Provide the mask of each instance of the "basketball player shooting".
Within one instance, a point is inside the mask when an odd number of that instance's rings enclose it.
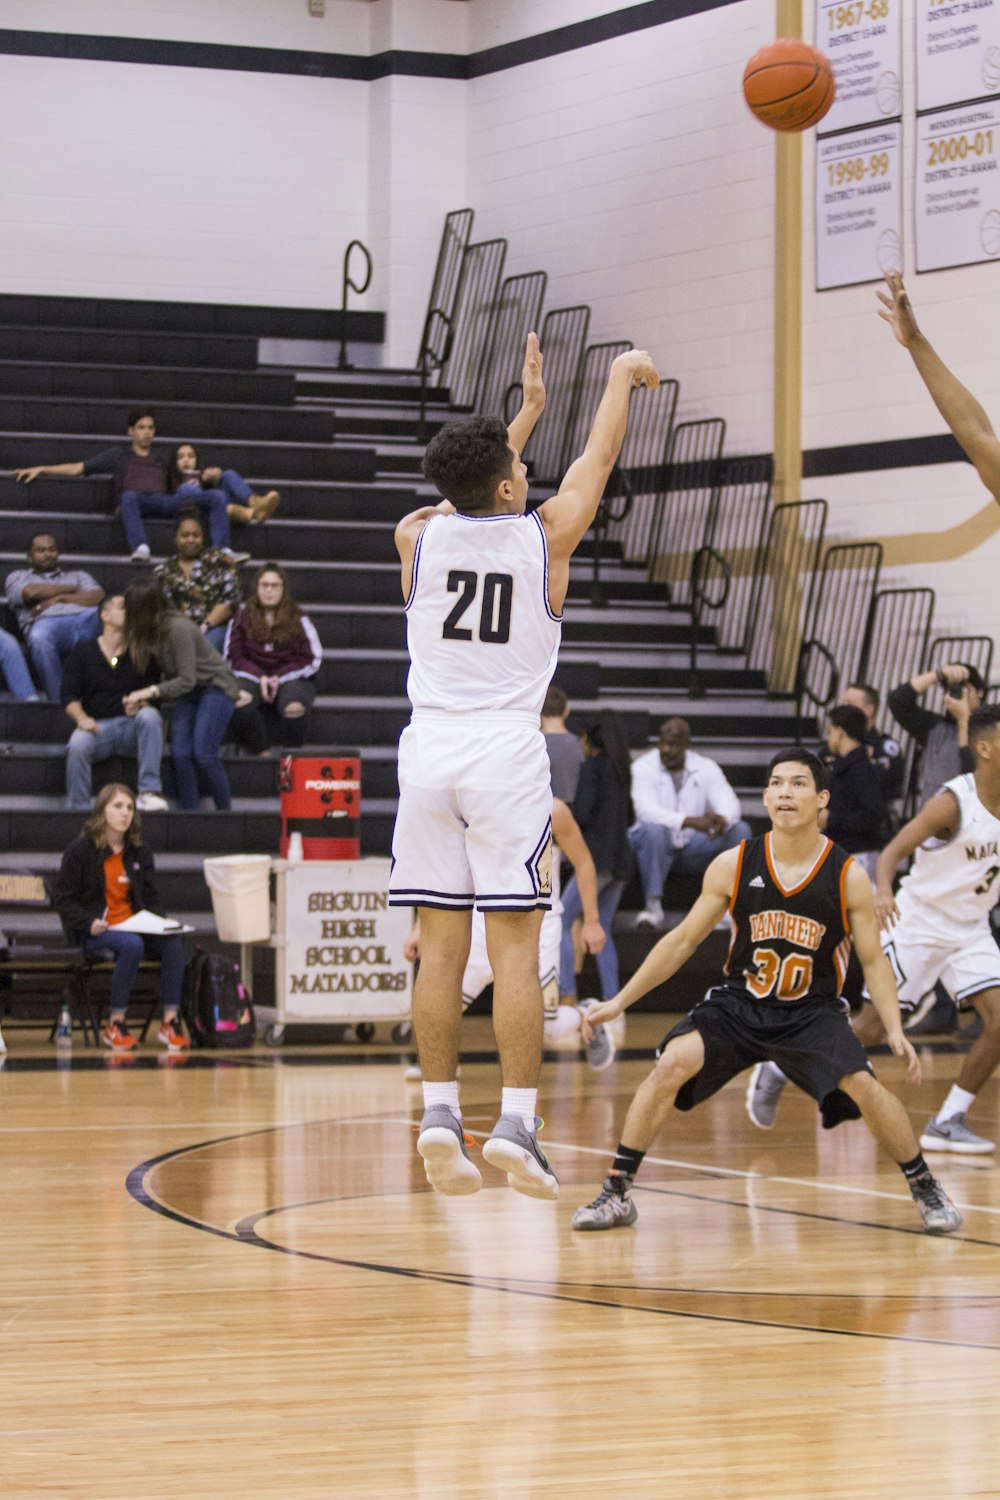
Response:
[[[528,483],[520,453],[545,405],[542,360],[536,336],[529,333],[522,379],[523,405],[508,430],[497,418],[479,417],[444,427],[429,443],[422,467],[445,500],[407,515],[396,528],[411,666],[406,687],[414,711],[398,746],[400,797],[393,837],[389,904],[418,907],[423,955],[414,991],[413,1020],[422,1074],[425,1110],[417,1142],[429,1183],[447,1196],[475,1192],[483,1180],[466,1149],[456,1082],[462,981],[470,949],[472,908],[485,914],[488,956],[494,977],[493,1022],[502,1075],[501,1113],[482,1154],[521,1194],[548,1199],[558,1197],[558,1181],[538,1143],[537,1086],[541,1063],[543,1010],[538,971],[539,931],[551,890],[551,784],[539,713],[555,667],[571,556],[592,523],[624,439],[632,389],[659,382],[648,352],[634,350],[615,359],[584,452],[570,467],[556,495],[527,515]]]
[[[889,324],[898,342],[908,351],[936,406],[990,493],[1000,504],[1000,442],[984,409],[979,402],[948,368],[919,329],[902,277],[898,272],[885,275],[886,290],[875,293],[882,304],[878,315]]]
[[[708,868],[700,897],[680,925],[659,941],[619,995],[584,1014],[582,1027],[614,1020],[626,1007],[675,973],[729,910],[735,930],[723,981],[667,1034],[655,1067],[632,1101],[613,1163],[596,1200],[575,1212],[575,1230],[602,1230],[631,1225],[638,1217],[631,1191],[636,1172],[674,1107],[684,1112],[707,1099],[746,1068],[771,1059],[819,1104],[826,1129],[860,1115],[881,1147],[900,1165],[927,1232],[941,1234],[957,1231],[963,1219],[925,1163],[904,1106],[876,1080],[863,1048],[851,1030],[841,989],[852,939],[891,1049],[905,1063],[909,1082],[920,1082],[920,1062],[902,1030],[895,981],[880,946],[870,881],[862,868],[819,831],[819,813],[829,800],[825,768],[811,752],[795,748],[777,753],[769,767],[764,799],[772,830],[718,856]]]

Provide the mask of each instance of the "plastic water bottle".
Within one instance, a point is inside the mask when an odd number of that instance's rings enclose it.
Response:
[[[68,1050],[72,1045],[72,1018],[69,1006],[64,1002],[60,1010],[56,1030],[56,1047],[61,1050]]]
[[[289,863],[295,863],[302,862],[304,853],[303,846],[303,840],[301,832],[295,831],[290,834],[288,845],[287,858]]]

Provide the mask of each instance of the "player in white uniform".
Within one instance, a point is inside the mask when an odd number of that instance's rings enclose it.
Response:
[[[478,417],[443,428],[428,446],[423,470],[447,499],[407,515],[396,528],[411,661],[408,688],[414,716],[400,738],[400,801],[393,837],[390,903],[419,908],[423,956],[414,992],[413,1017],[423,1079],[425,1111],[417,1144],[431,1185],[445,1194],[470,1193],[481,1187],[481,1174],[466,1152],[456,1077],[462,979],[469,952],[473,906],[483,911],[494,982],[493,1020],[503,1084],[500,1118],[482,1154],[507,1174],[510,1185],[532,1197],[556,1198],[559,1184],[537,1142],[537,1084],[541,1060],[543,1013],[538,974],[539,928],[551,891],[551,793],[548,757],[539,724],[541,706],[556,660],[571,555],[591,525],[624,439],[631,389],[659,383],[648,353],[633,351],[615,360],[583,455],[571,466],[557,494],[527,515],[527,476],[519,454],[544,406],[540,351],[531,333],[525,356],[522,409],[508,430],[495,418]]]
[[[562,907],[559,888],[559,857],[561,851],[569,859],[578,883],[583,906],[582,939],[586,951],[596,955],[604,946],[606,937],[599,918],[597,899],[597,877],[592,857],[581,832],[566,803],[557,798],[552,798],[552,825],[553,847],[551,905],[543,916],[539,941],[538,971],[544,1009],[544,1040],[551,1041],[580,1029],[580,1010],[575,1006],[560,1006],[559,966],[562,928]],[[462,1009],[464,1013],[494,979],[487,947],[485,917],[480,911],[473,912],[470,954],[462,980]],[[404,950],[406,957],[413,962],[421,957],[420,922],[417,918]],[[598,1027],[601,1034],[600,1067],[613,1061],[615,1047],[604,1027]],[[416,1078],[421,1074],[418,1068],[406,1076]]]
[[[964,1060],[957,1082],[919,1140],[922,1148],[972,1154],[993,1152],[995,1143],[972,1132],[965,1117],[979,1091],[1000,1063],[1000,953],[989,926],[989,914],[1000,894],[1000,705],[982,705],[969,716],[969,742],[976,760],[976,772],[951,779],[894,838],[879,857],[876,868],[876,910],[882,926],[882,945],[897,982],[901,1012],[912,1011],[940,979],[959,1006],[970,1003],[983,1019],[983,1030]],[[772,1063],[755,1070],[748,1094],[748,1108],[753,1122],[770,1129],[785,1077]],[[866,1048],[884,1041],[885,1033],[873,1004],[866,998],[853,1028]],[[914,863],[894,898],[891,881],[900,862],[915,853]]]

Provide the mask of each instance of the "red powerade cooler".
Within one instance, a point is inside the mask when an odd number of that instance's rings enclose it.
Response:
[[[357,754],[332,753],[328,756],[284,755],[280,768],[281,826],[280,856],[286,858],[291,834],[298,832],[302,836],[303,858],[322,860],[353,860],[360,858],[360,758]]]

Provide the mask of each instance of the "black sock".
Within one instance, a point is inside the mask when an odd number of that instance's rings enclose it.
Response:
[[[911,1189],[923,1179],[933,1177],[922,1153],[918,1153],[911,1161],[899,1163],[900,1169],[903,1173]]]
[[[636,1174],[644,1158],[645,1152],[637,1151],[619,1143],[611,1169],[611,1176],[625,1176],[631,1179]]]

